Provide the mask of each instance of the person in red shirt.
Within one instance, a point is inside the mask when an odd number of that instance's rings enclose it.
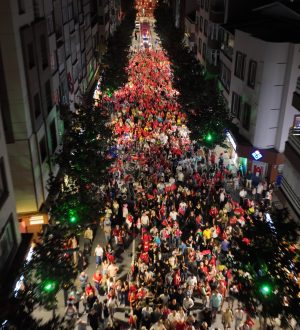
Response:
[[[102,280],[103,277],[99,270],[98,270],[94,273],[93,277],[94,285],[100,295],[100,284]]]
[[[115,225],[117,226],[113,229],[113,237],[114,235],[116,245],[118,245],[118,238],[120,234],[120,230],[119,225]]]
[[[95,288],[90,284],[92,283],[88,283],[85,289],[85,292],[88,297],[91,293],[94,295],[95,295]]]

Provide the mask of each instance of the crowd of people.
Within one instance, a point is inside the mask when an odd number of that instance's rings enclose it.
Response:
[[[129,82],[104,101],[112,103],[111,121],[116,144],[110,151],[110,157],[115,160],[110,169],[107,184],[100,189],[106,204],[105,213],[101,223],[105,237],[105,242],[99,242],[94,251],[96,270],[91,280],[82,268],[79,278],[81,292],[73,290],[69,297],[66,315],[75,313],[81,299],[92,328],[97,330],[101,323],[105,329],[121,329],[114,316],[117,306],[129,309],[128,319],[130,329],[171,330],[200,330],[210,329],[218,313],[221,313],[221,321],[225,329],[251,329],[254,323],[244,309],[234,298],[239,289],[230,269],[231,252],[234,237],[243,237],[243,225],[253,217],[263,218],[261,207],[262,194],[272,193],[271,186],[255,192],[255,198],[246,198],[254,193],[252,187],[241,190],[239,202],[232,199],[226,188],[226,182],[233,181],[235,190],[243,186],[242,177],[231,172],[224,164],[223,156],[214,154],[190,140],[186,115],[181,112],[177,99],[178,92],[172,88],[172,72],[169,60],[163,51],[148,50],[135,54],[129,61],[128,72]],[[138,242],[128,277],[124,279],[118,279],[117,254],[123,252],[133,237]],[[92,241],[91,231],[84,237]],[[84,322],[80,319],[77,325],[84,327]]]

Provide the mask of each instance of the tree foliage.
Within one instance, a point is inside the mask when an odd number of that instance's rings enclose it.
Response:
[[[189,120],[188,124],[191,131],[191,137],[207,147],[214,148],[217,144],[222,145],[225,138],[225,132],[229,122],[228,112],[225,105],[223,97],[217,87],[216,80],[212,79],[207,79],[206,70],[195,57],[195,54],[187,48],[183,42],[183,32],[175,28],[170,9],[165,2],[159,1],[158,5],[155,11],[155,15],[157,23],[157,31],[161,38],[163,47],[166,49],[173,65],[175,85],[180,92],[179,101]],[[208,140],[205,138],[210,135],[212,138]]]
[[[70,112],[67,106],[61,113],[65,128],[62,144],[52,161],[58,165],[59,171],[57,175],[51,174],[48,183],[49,196],[46,207],[49,210],[52,222],[35,247],[31,260],[20,271],[20,276],[24,275],[24,285],[17,296],[10,296],[5,302],[5,310],[1,312],[0,320],[8,320],[10,325],[18,329],[58,329],[61,322],[60,318],[56,317],[46,323],[42,320],[35,320],[31,314],[35,306],[39,305],[49,309],[55,308],[57,292],[73,281],[76,275],[72,260],[72,252],[67,247],[66,243],[71,236],[79,234],[85,224],[95,221],[101,212],[103,200],[99,192],[99,187],[106,182],[106,170],[111,161],[106,153],[111,142],[111,131],[109,125],[109,102],[104,101],[97,107],[92,106],[91,94],[87,94],[84,98],[86,106],[78,105],[74,113]],[[132,0],[130,0],[129,11],[115,33],[108,42],[108,50],[103,62],[107,68],[103,80],[104,88],[114,89],[120,87],[127,79],[125,68],[128,60],[128,55],[135,18],[135,12]]]
[[[236,237],[233,241],[233,274],[238,284],[239,288],[237,298],[244,303],[248,312],[254,315],[261,315],[264,317],[284,317],[291,316],[299,321],[300,311],[300,289],[297,277],[300,271],[299,251],[296,247],[296,243],[298,238],[297,225],[289,216],[285,209],[281,210],[276,209],[266,213],[263,221],[255,217],[249,218],[243,230],[243,237]],[[244,239],[246,238],[250,240],[250,244]]]

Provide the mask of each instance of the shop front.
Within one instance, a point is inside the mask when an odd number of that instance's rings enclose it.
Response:
[[[20,232],[24,234],[29,233],[33,234],[33,239],[38,240],[39,239],[39,235],[44,225],[48,224],[48,222],[49,218],[47,213],[35,213],[37,214],[23,215],[19,215],[19,224]]]
[[[251,145],[246,145],[238,144],[237,150],[239,157],[239,168],[244,176],[249,170],[253,175],[254,179],[257,178],[257,181],[267,180],[269,182],[275,182],[277,177],[281,173],[285,158],[283,154],[284,153],[280,153],[274,149],[262,149],[256,148]]]
[[[239,167],[239,162],[237,150],[237,144],[235,139],[232,133],[228,130],[227,132],[226,130],[226,143],[228,147],[229,158],[230,160],[231,165],[232,165],[237,168]]]

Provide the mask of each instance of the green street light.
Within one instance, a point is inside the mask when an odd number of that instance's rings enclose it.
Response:
[[[50,292],[54,291],[55,287],[55,283],[56,282],[52,281],[49,280],[45,282],[43,286],[43,288],[46,293],[50,293]]]
[[[212,141],[212,136],[209,132],[206,136],[206,141],[208,142]]]
[[[69,210],[69,221],[72,223],[76,223],[78,219],[76,210]]]
[[[271,292],[271,286],[267,284],[263,284],[260,289],[261,293],[265,295],[269,295]]]

